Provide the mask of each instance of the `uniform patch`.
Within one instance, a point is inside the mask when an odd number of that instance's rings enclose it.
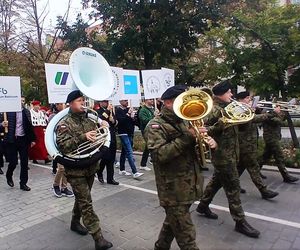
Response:
[[[67,126],[65,125],[61,125],[57,127],[57,131],[61,133],[63,133],[68,130]]]
[[[160,128],[160,125],[156,124],[152,124],[151,127],[152,128],[156,129]]]

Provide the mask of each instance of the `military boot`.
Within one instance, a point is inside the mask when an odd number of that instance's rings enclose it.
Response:
[[[113,247],[113,244],[105,239],[106,238],[102,237],[96,240],[95,241],[95,250],[105,250],[110,248]]]
[[[197,212],[204,215],[206,217],[212,219],[218,219],[218,215],[214,213],[210,210],[209,206],[204,204],[200,202],[196,209]]]
[[[75,232],[81,235],[86,235],[88,234],[88,230],[83,226],[81,225],[79,221],[75,220],[72,220],[71,223],[70,229]]]
[[[291,183],[295,182],[299,180],[299,178],[293,176],[287,173],[287,175],[286,173],[283,177],[283,181],[287,183]]]
[[[235,229],[236,231],[241,233],[249,237],[258,238],[260,234],[260,232],[252,227],[252,226],[248,224],[248,222],[244,219],[245,220],[237,221],[236,222]]]
[[[276,192],[275,192],[271,190],[265,189],[261,190],[260,190],[262,198],[265,199],[271,199],[275,197],[280,193]]]

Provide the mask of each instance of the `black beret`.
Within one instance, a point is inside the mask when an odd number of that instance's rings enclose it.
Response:
[[[249,91],[243,91],[241,92],[236,95],[236,99],[243,99],[249,96],[250,96],[250,95]]]
[[[199,89],[205,92],[211,96],[213,95],[213,93],[211,89],[207,87],[202,87]]]
[[[161,99],[162,100],[172,99],[175,98],[186,90],[186,86],[184,85],[176,85],[174,86],[173,86],[169,88],[162,94]]]
[[[224,80],[226,81],[223,81],[215,85],[212,89],[213,94],[219,96],[217,95],[222,95],[226,93],[230,88],[231,90],[231,85],[229,81],[228,80]]]
[[[66,103],[69,103],[78,98],[83,96],[83,94],[79,91],[81,90],[75,90],[71,92],[70,92],[67,97]]]

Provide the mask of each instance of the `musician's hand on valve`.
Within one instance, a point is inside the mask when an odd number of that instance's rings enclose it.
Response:
[[[212,137],[208,136],[206,140],[206,142],[211,149],[215,149],[217,147],[217,143]]]
[[[207,131],[208,131],[206,127],[199,127],[198,129],[200,133],[207,133]]]
[[[92,142],[96,141],[96,136],[97,132],[94,130],[92,131],[88,131],[90,132],[85,133],[85,135],[87,139],[88,140]]]

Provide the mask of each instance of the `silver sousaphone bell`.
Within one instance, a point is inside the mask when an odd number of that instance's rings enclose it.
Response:
[[[94,100],[105,100],[112,94],[114,87],[114,80],[112,71],[108,63],[102,55],[96,51],[90,48],[83,47],[77,49],[72,53],[69,61],[70,73],[78,89],[86,96]],[[96,142],[85,142],[74,151],[67,155],[63,155],[58,149],[56,141],[56,130],[57,124],[69,113],[69,108],[67,108],[55,115],[48,125],[45,134],[45,144],[49,155],[59,163],[65,166],[76,167],[83,167],[99,160],[104,152],[100,150],[104,146],[109,147],[110,143],[110,135],[109,128],[103,126],[98,128],[97,138]],[[87,108],[88,113],[88,117],[98,124],[100,119],[99,118],[96,112]]]

